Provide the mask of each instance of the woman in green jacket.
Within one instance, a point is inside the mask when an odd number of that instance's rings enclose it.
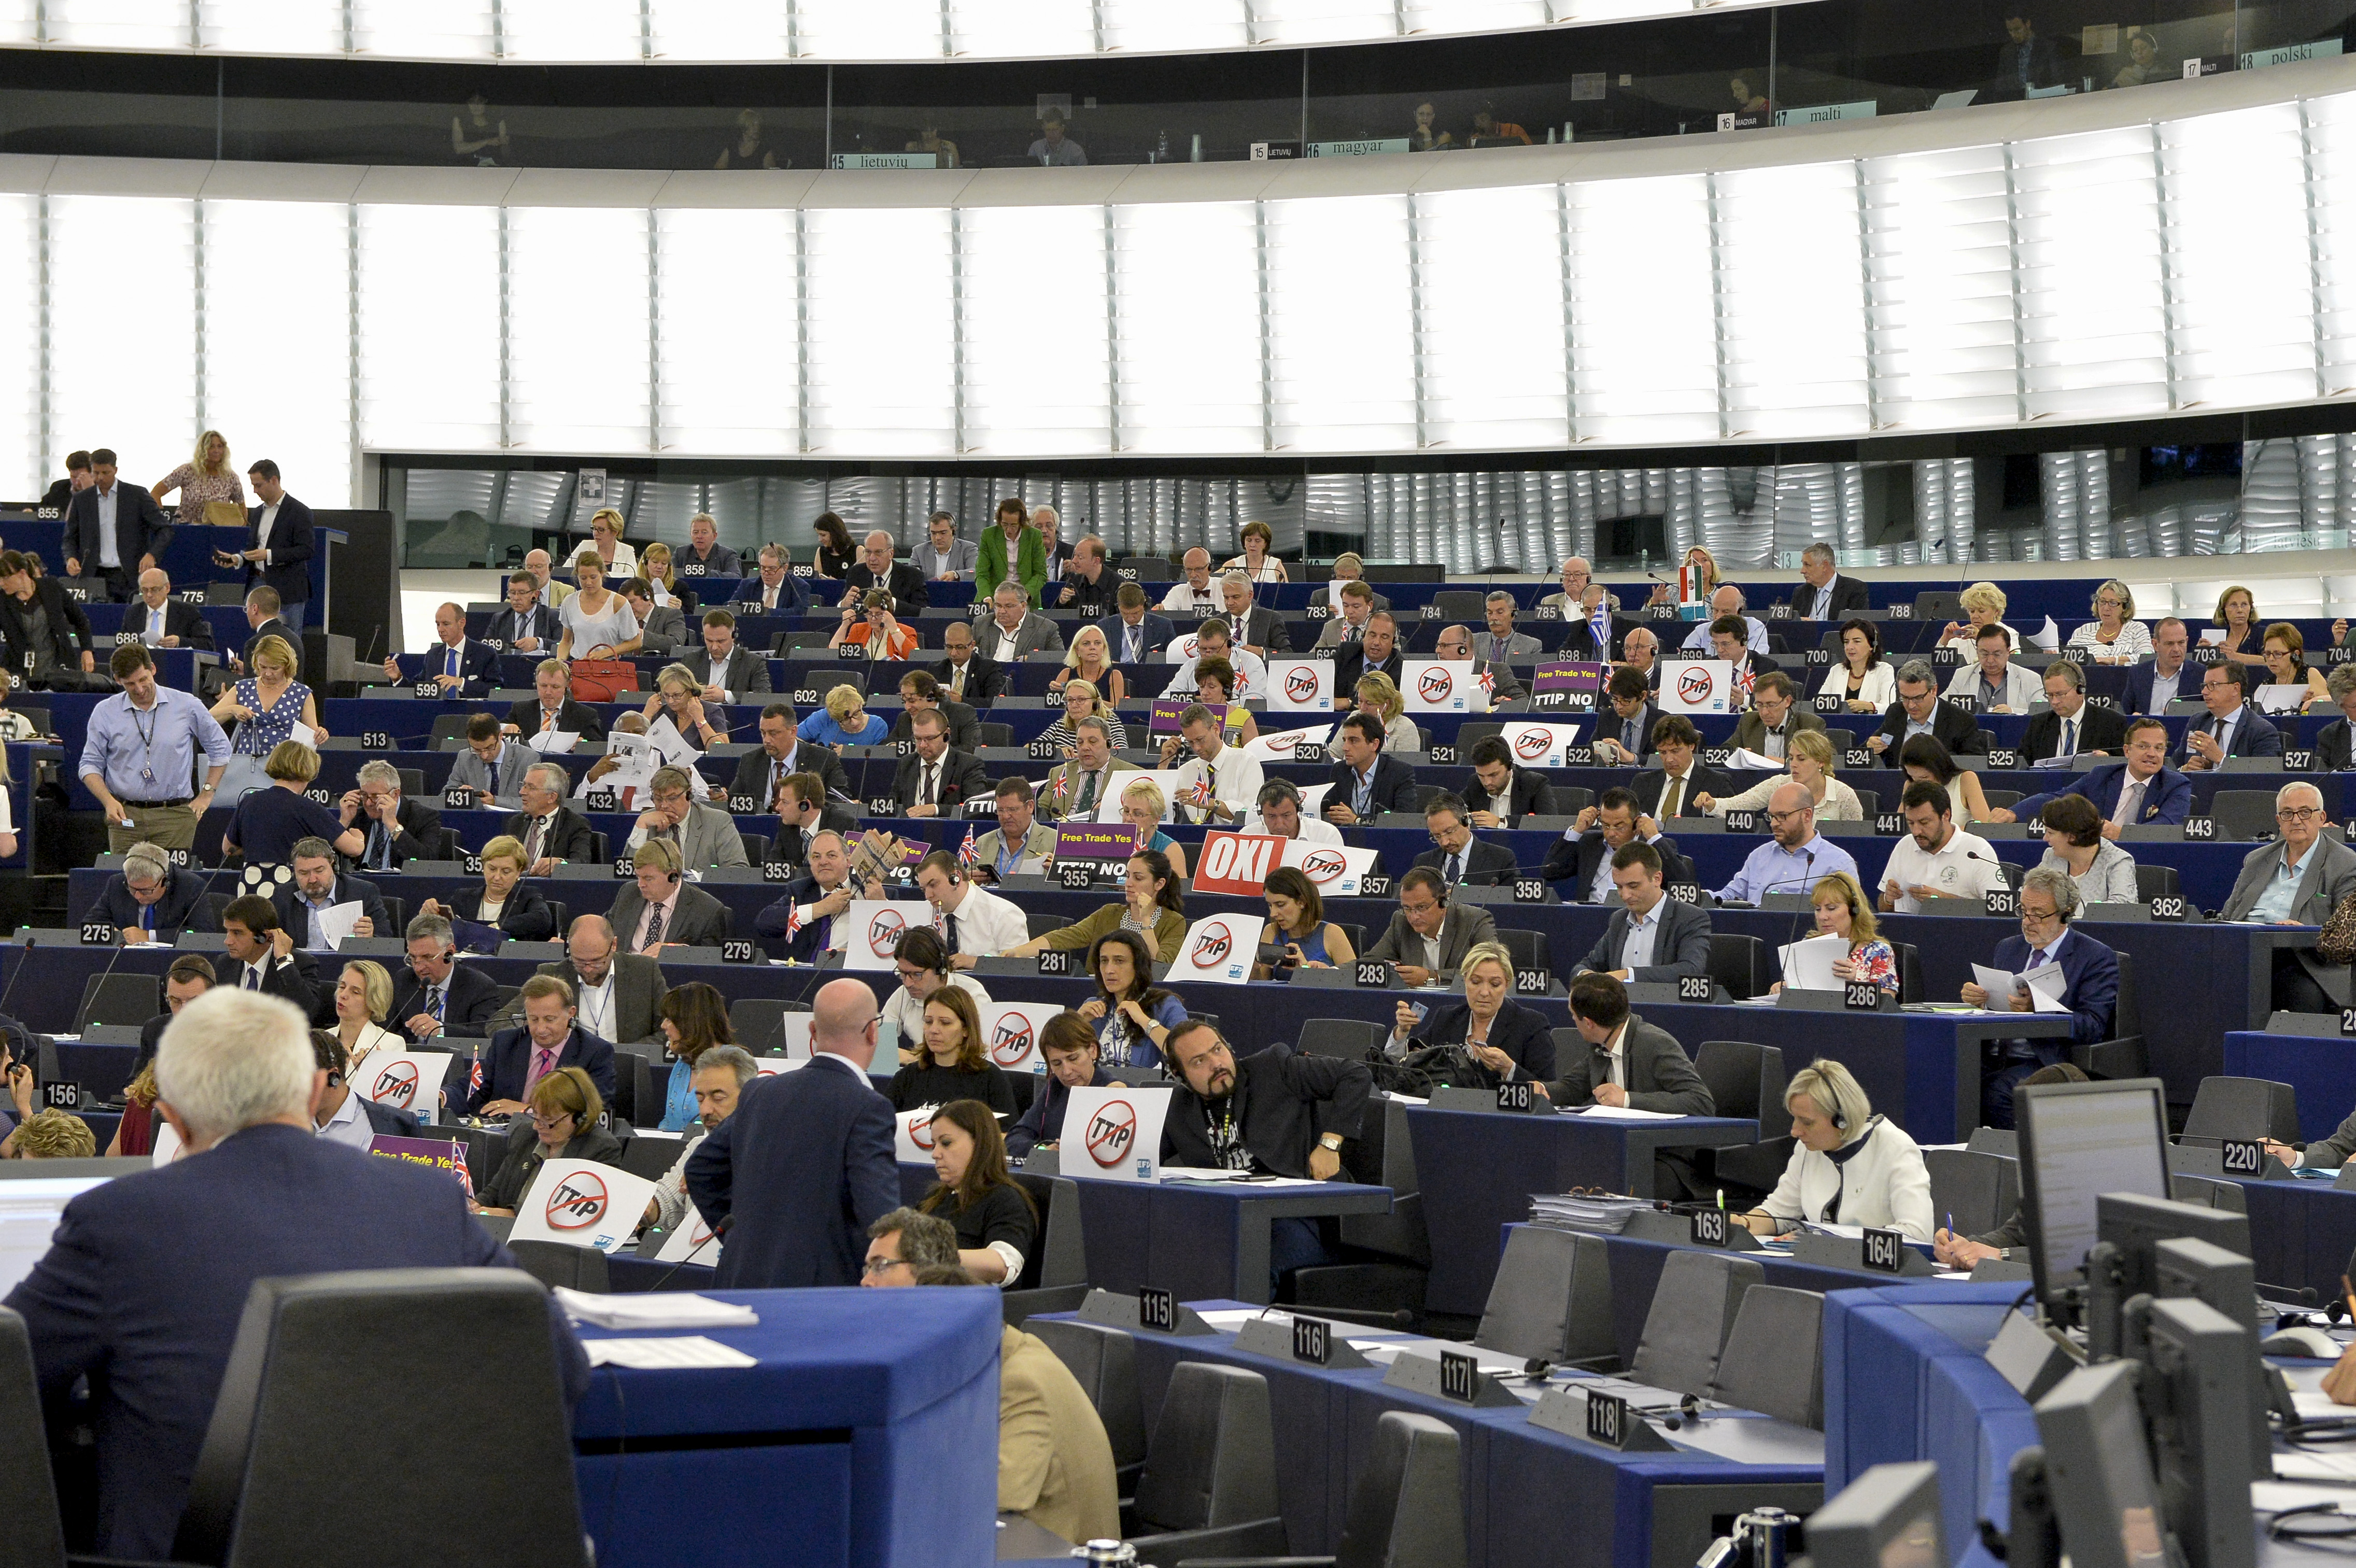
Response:
[[[1166,855],[1149,848],[1133,854],[1127,863],[1123,903],[1105,906],[1076,924],[1054,930],[1009,950],[1008,957],[1027,957],[1047,949],[1075,950],[1089,949],[1100,937],[1125,927],[1151,939],[1160,962],[1166,964],[1176,959],[1188,925],[1179,886]]]
[[[1009,556],[1014,557],[1012,576],[1023,588],[1033,608],[1040,607],[1047,573],[1045,542],[1040,532],[1026,522],[1024,502],[1011,497],[1000,501],[993,527],[984,531],[979,542],[975,573],[975,603],[988,605],[1000,583],[1010,579]]]

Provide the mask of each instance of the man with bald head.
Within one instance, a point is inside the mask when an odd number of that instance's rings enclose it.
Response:
[[[1772,792],[1766,813],[1772,838],[1753,850],[1736,876],[1715,895],[1719,901],[1757,905],[1769,893],[1808,895],[1822,878],[1840,871],[1857,878],[1858,869],[1848,851],[1816,832],[1814,799],[1805,786],[1788,782]]]
[[[811,1058],[801,1070],[755,1079],[745,1086],[735,1112],[703,1140],[687,1164],[687,1192],[708,1225],[730,1227],[715,1283],[721,1289],[858,1285],[862,1277],[869,1227],[901,1202],[892,1108],[867,1078],[877,1048],[878,1012],[873,993],[863,981],[845,978],[819,988],[811,1011]]]
[[[413,656],[410,668],[414,673],[405,672],[397,657],[388,654],[382,668],[388,681],[434,684],[443,697],[477,698],[487,696],[496,684],[497,654],[487,644],[466,636],[466,609],[456,602],[444,602],[435,611],[434,621],[437,638],[423,653]]]
[[[895,596],[894,613],[912,619],[916,611],[928,607],[928,588],[923,574],[913,564],[894,562],[894,542],[890,534],[878,529],[868,533],[862,541],[859,559],[844,572],[846,589],[841,604],[861,605],[870,588],[883,589]]]
[[[1746,607],[1743,591],[1732,585],[1723,585],[1713,593],[1709,600],[1710,617],[1694,625],[1681,647],[1707,657],[1717,656],[1712,640],[1715,621],[1730,617],[1740,618],[1745,624],[1745,644],[1751,653],[1764,657],[1770,652],[1768,635],[1764,622],[1745,613]]]
[[[192,648],[211,652],[216,648],[213,634],[202,610],[197,606],[174,600],[170,577],[160,567],[148,569],[138,575],[138,602],[126,608],[122,629],[135,632],[143,643],[151,648]]]
[[[1212,579],[1212,557],[1207,550],[1197,545],[1184,553],[1181,564],[1183,579],[1172,587],[1162,602],[1161,608],[1175,612],[1178,621],[1197,620],[1219,613],[1225,606],[1221,589]]]
[[[620,951],[613,927],[604,915],[585,914],[574,918],[567,934],[565,960],[539,966],[536,972],[562,980],[573,992],[581,1027],[600,1038],[626,1045],[662,1037],[657,1007],[669,984],[656,959]],[[494,1026],[506,1027],[521,1021],[521,997],[509,1003]]]

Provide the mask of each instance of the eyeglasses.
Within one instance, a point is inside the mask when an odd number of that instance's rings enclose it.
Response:
[[[2276,814],[2278,821],[2286,822],[2301,823],[2326,814],[2321,808],[2293,808],[2277,811]]]
[[[534,1111],[530,1112],[530,1119],[536,1127],[552,1128],[573,1119],[573,1113],[568,1111],[551,1116]]]
[[[2019,922],[2024,925],[2040,924],[2058,918],[2058,910],[2049,909],[2040,911],[2032,908],[2023,904],[2019,911]]]
[[[1771,809],[1768,813],[1771,821],[1779,823],[1797,818],[1806,813],[1806,809],[1803,808],[1783,812],[1778,812]]]
[[[885,1274],[894,1269],[909,1266],[904,1259],[872,1257],[863,1261],[862,1273],[864,1277],[873,1278]]]

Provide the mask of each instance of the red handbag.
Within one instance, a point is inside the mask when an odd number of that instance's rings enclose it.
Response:
[[[622,693],[637,692],[639,687],[637,668],[626,660],[574,660],[571,665],[571,684],[573,698],[586,703],[610,703],[624,700]]]

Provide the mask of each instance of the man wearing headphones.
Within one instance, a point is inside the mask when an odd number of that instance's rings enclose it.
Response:
[[[1280,778],[1267,779],[1256,797],[1257,816],[1246,822],[1242,832],[1340,846],[1344,841],[1337,827],[1317,817],[1304,817],[1300,810],[1303,800],[1298,788],[1288,779]]]
[[[923,1017],[926,1002],[947,986],[965,992],[980,1009],[992,1001],[985,988],[969,976],[956,972],[938,932],[919,925],[903,932],[894,949],[894,964],[901,985],[886,1001],[881,1014],[882,1020],[897,1027],[902,1066],[919,1059],[923,1038]]]
[[[915,880],[935,911],[935,923],[950,952],[953,967],[970,970],[976,957],[1000,955],[1029,940],[1028,921],[1020,908],[969,881],[953,854],[937,850],[925,856],[918,866]]]
[[[367,1153],[374,1138],[380,1135],[413,1138],[420,1135],[420,1125],[414,1113],[378,1103],[353,1092],[348,1083],[348,1056],[336,1033],[315,1029],[310,1033],[317,1069],[326,1075],[325,1086],[312,1113],[317,1135]]]
[[[187,1003],[211,990],[216,983],[215,972],[209,959],[200,954],[190,953],[177,958],[165,975],[161,988],[164,1010],[145,1022],[133,1070],[134,1077],[154,1058],[165,1028]]]
[[[2036,1010],[2030,993],[2031,975],[2047,969],[2059,969],[2063,979],[2059,989],[2045,991],[2072,1016],[2072,1030],[2068,1042],[2058,1039],[1990,1041],[1984,1047],[1982,1121],[1988,1126],[2006,1130],[2014,1127],[2014,1088],[2037,1069],[2064,1059],[2070,1044],[2092,1044],[2111,1038],[2120,979],[2115,950],[2071,927],[2081,902],[2076,885],[2065,871],[2039,866],[2025,874],[2019,897],[2020,935],[2005,939],[1996,949],[1991,966],[2019,975],[2008,997],[1995,997],[1975,982],[1961,986],[1962,1000],[1975,1007],[2026,1013]]]
[[[666,839],[655,838],[641,844],[633,856],[634,881],[621,888],[607,917],[626,952],[657,957],[664,946],[717,947],[727,938],[731,921],[728,908],[709,893],[684,884],[680,850]]]
[[[781,956],[798,962],[813,963],[822,952],[845,950],[851,922],[843,918],[852,900],[861,896],[850,878],[850,849],[843,834],[830,828],[809,836],[803,875],[787,886],[779,899],[755,913],[755,931],[760,937],[787,943]]]

